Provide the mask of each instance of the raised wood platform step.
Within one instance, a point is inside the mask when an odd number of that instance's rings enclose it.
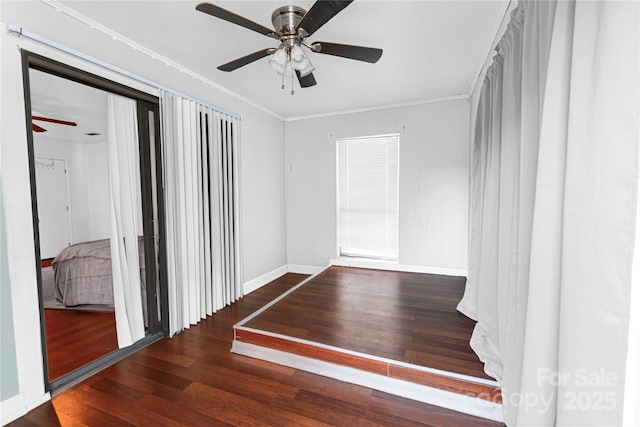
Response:
[[[502,421],[500,386],[482,372],[482,365],[467,344],[474,324],[454,309],[464,288],[464,280],[422,274],[374,271],[341,267],[332,267],[308,279],[234,326],[233,352],[300,369],[485,418]]]

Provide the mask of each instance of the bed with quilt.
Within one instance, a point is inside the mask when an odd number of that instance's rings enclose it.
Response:
[[[67,307],[82,305],[114,305],[110,239],[104,239],[74,244],[64,249],[57,255],[53,261],[55,300]],[[144,245],[143,236],[138,236],[138,247],[143,302],[146,292],[144,261]]]

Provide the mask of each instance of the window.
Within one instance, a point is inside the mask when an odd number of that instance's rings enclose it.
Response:
[[[338,243],[340,256],[393,260],[398,261],[398,247],[399,223],[398,216],[399,134],[369,137],[337,140],[338,202]]]

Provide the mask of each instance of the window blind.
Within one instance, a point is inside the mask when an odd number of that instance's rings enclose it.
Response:
[[[345,256],[394,260],[398,259],[399,216],[398,211],[399,135],[385,135],[372,137],[337,140],[338,198],[338,236],[339,256]]]

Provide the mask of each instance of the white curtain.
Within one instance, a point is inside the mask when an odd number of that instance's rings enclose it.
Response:
[[[630,301],[629,347],[627,357],[627,370],[625,376],[625,388],[624,407],[623,426],[627,427],[640,426],[640,382],[640,246],[640,187],[638,193],[636,200],[637,205],[636,210],[636,228],[635,235],[636,247],[634,253],[634,257],[632,271],[632,287]],[[638,155],[638,164],[640,164],[640,149]]]
[[[164,92],[162,99],[164,177],[166,207],[170,334],[177,333],[243,296],[239,252],[238,167],[239,120],[192,101]]]
[[[504,417],[508,425],[621,425],[627,345],[638,170],[638,3],[605,1],[522,1],[512,14],[511,22],[498,47],[493,65],[488,69],[479,100],[472,151],[472,215],[469,281],[458,310],[477,321],[470,344],[485,364],[485,370],[502,384]]]
[[[140,168],[138,145],[136,101],[113,94],[107,94],[108,108],[109,183],[111,235],[110,239],[116,324],[118,343],[120,348],[128,346],[145,336],[141,290],[141,284],[138,242],[138,236],[142,235]]]

